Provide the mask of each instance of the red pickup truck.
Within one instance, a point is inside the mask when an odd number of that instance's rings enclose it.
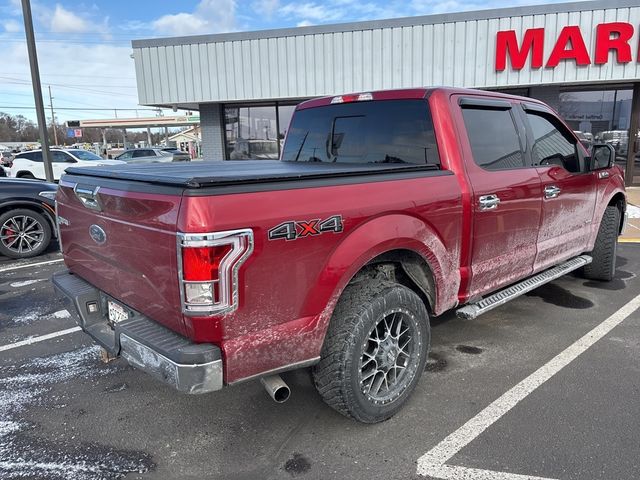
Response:
[[[60,182],[57,200],[58,226],[67,270],[54,276],[54,284],[76,307],[79,325],[112,356],[122,355],[128,362],[184,392],[203,393],[259,377],[276,401],[284,401],[290,392],[278,373],[311,365],[316,387],[326,403],[341,413],[363,422],[379,422],[396,413],[411,394],[424,370],[430,343],[429,319],[457,307],[459,316],[470,319],[571,270],[581,269],[586,278],[611,280],[615,269],[617,238],[623,227],[626,205],[623,177],[609,145],[594,145],[590,154],[551,109],[537,100],[482,91],[437,88],[382,91],[314,99],[297,105],[279,161],[233,161],[70,169]]]

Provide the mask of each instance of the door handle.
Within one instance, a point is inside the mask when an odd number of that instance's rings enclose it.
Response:
[[[549,185],[544,188],[544,195],[546,199],[554,198],[558,197],[561,191],[562,190],[558,187],[554,185]]]
[[[491,210],[496,209],[500,202],[500,198],[495,194],[491,194],[487,195],[479,196],[479,204],[480,210]]]

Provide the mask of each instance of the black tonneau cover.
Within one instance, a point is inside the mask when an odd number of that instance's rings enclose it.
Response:
[[[389,163],[379,164],[312,163],[308,162],[283,162],[275,160],[263,160],[253,161],[246,160],[242,161],[191,162],[161,163],[91,167],[70,167],[65,172],[78,177],[88,176],[116,180],[125,180],[177,187],[194,188],[270,182],[280,182],[289,180],[338,177],[368,174],[399,172],[406,172],[438,169],[432,165],[424,165]]]

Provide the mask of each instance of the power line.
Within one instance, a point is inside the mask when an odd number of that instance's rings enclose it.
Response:
[[[120,79],[125,80],[123,79],[128,79],[135,80],[135,77],[112,76],[102,75],[84,75],[73,73],[68,73],[63,74],[57,73],[45,73],[41,76],[46,76],[71,77],[94,78],[103,78]],[[26,75],[26,72],[9,72],[3,71],[2,73],[6,75]]]
[[[141,111],[156,111],[159,109],[143,108],[111,108],[107,107],[93,108],[67,107],[56,107],[56,110],[61,110],[84,111]],[[34,110],[36,107],[26,106],[22,106],[0,105],[0,108],[15,109],[21,109]]]

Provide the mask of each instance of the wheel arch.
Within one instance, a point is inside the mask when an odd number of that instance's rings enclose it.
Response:
[[[316,328],[323,340],[334,309],[346,286],[363,275],[372,274],[371,269],[378,270],[375,275],[394,275],[405,285],[417,293],[425,302],[429,312],[438,315],[456,305],[460,282],[459,251],[457,247],[449,250],[433,228],[420,219],[406,214],[391,214],[371,219],[351,232],[337,247],[327,261],[315,283],[317,287],[310,292],[306,299],[304,308],[307,314],[316,316]]]
[[[40,204],[35,201],[29,201],[23,200],[21,201],[13,201],[0,204],[0,215],[12,210],[23,209],[31,210],[44,216],[48,223],[51,230],[51,234],[53,238],[57,238],[57,231],[55,223],[55,213],[47,209],[52,207],[44,206],[47,204]]]
[[[616,206],[620,212],[620,223],[618,229],[618,233],[621,234],[624,227],[624,219],[627,206],[626,199],[625,195],[621,192],[617,192],[612,196],[607,205],[608,206]]]

